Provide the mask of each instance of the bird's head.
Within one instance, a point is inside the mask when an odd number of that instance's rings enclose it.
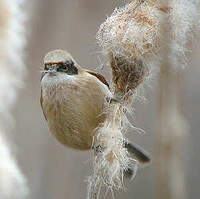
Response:
[[[71,55],[67,52],[63,50],[55,50],[47,53],[44,58],[44,63],[43,76],[47,73],[50,75],[54,76],[58,73],[65,73],[69,75],[77,75],[79,71],[79,67],[78,65]]]

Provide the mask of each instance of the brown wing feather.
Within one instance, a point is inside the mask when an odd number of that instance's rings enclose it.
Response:
[[[101,75],[93,71],[87,70],[85,71],[92,75],[99,79],[99,80],[109,88],[109,85],[105,78]]]
[[[172,9],[172,7],[159,7],[158,9],[163,12],[167,13],[171,13],[170,12]]]

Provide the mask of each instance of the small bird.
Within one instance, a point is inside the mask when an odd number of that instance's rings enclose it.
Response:
[[[59,142],[66,146],[80,150],[87,150],[92,149],[93,138],[95,134],[95,131],[99,125],[105,120],[105,115],[104,110],[108,105],[113,96],[110,90],[107,82],[103,76],[95,72],[85,69],[78,65],[71,55],[67,52],[62,50],[55,50],[48,53],[44,58],[44,68],[41,79],[41,106],[45,117],[48,123],[49,129]],[[125,142],[124,147],[142,163],[150,162],[150,159],[147,153],[139,147],[135,146],[131,143]]]

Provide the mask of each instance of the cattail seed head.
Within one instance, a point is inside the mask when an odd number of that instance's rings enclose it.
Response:
[[[123,7],[114,10],[113,14],[109,17],[106,20],[100,27],[97,36],[98,43],[102,49],[103,53],[109,58],[113,76],[113,81],[115,89],[115,93],[123,95],[130,91],[134,91],[146,78],[144,77],[151,73],[153,67],[159,67],[163,46],[167,46],[170,50],[171,54],[167,55],[170,62],[173,63],[175,69],[178,68],[183,68],[186,64],[186,52],[188,52],[188,41],[190,41],[195,31],[199,25],[199,16],[197,11],[196,0],[173,0],[168,2],[151,0],[147,1],[136,0],[131,2]],[[165,18],[167,18],[171,25],[167,24],[161,28],[161,21]],[[164,38],[162,32],[163,30],[169,32],[169,38]]]
[[[158,23],[159,11],[156,7],[154,3],[151,2],[147,3],[145,2],[138,6],[138,1],[134,1],[121,8],[115,10],[113,14],[101,25],[99,30],[97,34],[97,38],[100,45],[105,53],[109,55],[110,59],[111,66],[113,78],[113,82],[115,87],[115,93],[123,95],[127,93],[136,89],[139,84],[143,81],[145,77],[148,73],[148,68],[145,66],[149,56],[156,55],[158,47],[159,42]]]
[[[115,96],[120,99],[123,98],[125,99],[126,101],[128,96],[133,94],[131,91],[135,90],[140,83],[144,80],[145,75],[149,74],[148,73],[148,69],[145,67],[144,66],[142,61],[140,60],[135,60],[131,62],[127,61],[123,56],[118,55],[114,56],[112,54],[110,55],[113,81],[115,86]]]

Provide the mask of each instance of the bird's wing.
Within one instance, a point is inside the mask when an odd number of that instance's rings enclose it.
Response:
[[[99,80],[109,88],[109,85],[105,78],[101,75],[95,72],[90,70],[87,70],[85,71],[92,75],[99,79]]]
[[[40,101],[41,107],[45,118],[47,121],[47,118],[44,112],[43,107],[43,101],[42,94],[42,90],[41,88],[41,92]]]

